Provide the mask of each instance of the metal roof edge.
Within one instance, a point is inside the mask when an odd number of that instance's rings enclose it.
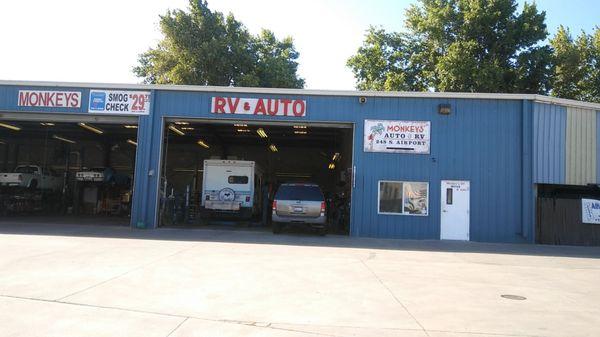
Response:
[[[243,93],[254,94],[275,94],[321,96],[381,97],[400,98],[433,98],[456,99],[490,99],[513,100],[529,100],[541,103],[588,108],[589,109],[600,110],[600,104],[533,94],[489,93],[445,92],[417,92],[373,91],[333,90],[308,89],[266,88],[244,87],[203,86],[195,85],[167,85],[145,84],[105,83],[75,82],[29,81],[7,80],[0,80],[0,85],[26,86],[95,88],[102,89],[118,89],[182,91],[201,92]]]

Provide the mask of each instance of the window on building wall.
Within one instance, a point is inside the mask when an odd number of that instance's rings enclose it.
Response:
[[[390,181],[379,181],[378,213],[382,214],[403,215],[409,215],[428,216],[428,197],[429,187],[427,182]]]

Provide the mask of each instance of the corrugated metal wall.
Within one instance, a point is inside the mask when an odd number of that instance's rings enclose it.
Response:
[[[522,189],[522,100],[491,100],[369,97],[366,104],[359,104],[357,97],[337,96],[298,96],[292,97],[307,100],[307,116],[303,122],[338,122],[353,123],[355,127],[354,148],[354,165],[356,169],[356,185],[352,197],[352,215],[351,234],[358,236],[415,239],[440,239],[440,180],[469,180],[471,184],[470,233],[472,241],[513,242],[521,241]],[[364,119],[415,120],[431,121],[431,155],[378,153],[363,152]],[[377,211],[378,180],[420,181],[429,183],[429,216],[408,216],[380,215]],[[210,114],[210,102],[212,96],[258,97],[254,94],[193,93],[187,92],[157,91],[153,130],[158,135],[161,127],[160,118],[168,116],[210,119],[234,119],[239,117]],[[146,150],[157,154],[161,137],[153,136],[152,145],[139,143]],[[437,108],[440,103],[451,103],[452,112],[449,116],[440,115]],[[244,115],[245,120],[265,119],[263,116]],[[153,159],[149,168],[159,170],[158,163]],[[279,117],[275,120],[299,121],[292,117]],[[291,96],[259,95],[266,98],[283,98]]]
[[[556,184],[564,184],[565,180],[566,137],[567,109],[561,106],[541,103],[534,103],[533,116],[533,179],[534,183]]]
[[[596,183],[596,128],[597,120],[596,111],[592,110],[571,107],[567,107],[567,113],[566,136],[566,178],[565,183],[569,185],[584,185],[592,183]]]

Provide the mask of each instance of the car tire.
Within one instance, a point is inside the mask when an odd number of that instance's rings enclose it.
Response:
[[[282,226],[281,223],[276,222],[272,222],[272,230],[274,234],[280,234],[282,230]]]

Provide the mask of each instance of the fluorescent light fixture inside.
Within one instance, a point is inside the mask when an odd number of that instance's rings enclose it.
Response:
[[[334,162],[338,160],[340,157],[340,153],[337,152],[333,155],[332,160],[333,162],[334,160]]]
[[[0,145],[5,145],[6,143],[4,141],[0,140]]]
[[[54,123],[46,122],[41,122],[40,125],[45,126],[55,126],[55,125]]]
[[[234,124],[234,127],[246,127],[249,125],[245,124]]]
[[[257,134],[262,138],[267,138],[268,136],[264,130],[265,129],[260,128],[258,129],[257,130]]]
[[[169,125],[168,129],[169,128],[172,131],[181,136],[184,136],[185,134],[184,132],[180,130],[176,127],[173,125]]]
[[[207,144],[202,140],[198,140],[197,143],[199,145],[205,148],[209,148],[209,145]]]
[[[191,124],[188,122],[182,121],[178,121],[174,123],[177,125],[187,125]]]
[[[128,139],[127,142],[128,143],[134,146],[137,146],[138,145],[137,142],[133,141],[135,140]]]
[[[305,131],[294,131],[294,134],[303,135],[305,135],[309,132]]]
[[[21,129],[20,127],[13,125],[5,123],[0,123],[0,127],[2,127],[13,130],[14,131],[20,131]]]
[[[85,123],[78,123],[79,126],[97,134],[102,134],[105,132],[100,129]]]
[[[136,129],[139,127],[136,125],[124,125],[124,128],[131,129]]]
[[[72,144],[75,144],[76,142],[72,140],[56,135],[53,135],[52,138],[58,140]]]
[[[252,130],[246,129],[237,129],[237,132],[243,133],[247,133],[251,131]]]
[[[307,126],[305,125],[294,125],[293,128],[296,129],[307,129]]]
[[[182,127],[181,130],[190,131],[194,130],[194,128],[192,127]]]
[[[330,163],[328,167],[331,171],[332,170],[335,169],[335,164],[334,163]]]
[[[273,144],[272,143],[269,147],[269,149],[273,152],[278,152],[278,151],[277,147]]]

